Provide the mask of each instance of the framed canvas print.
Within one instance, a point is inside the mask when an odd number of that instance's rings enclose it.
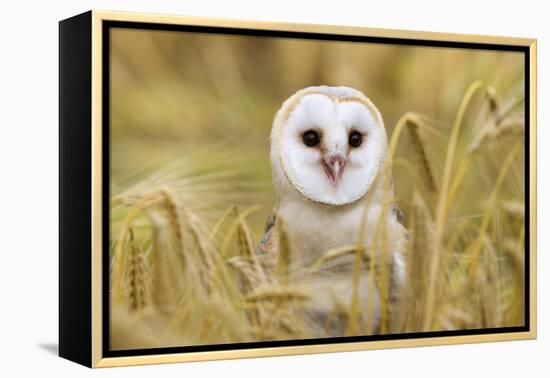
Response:
[[[480,36],[317,25],[307,25],[91,11],[60,22],[60,186],[59,355],[89,367],[97,367],[429,345],[527,339],[536,337],[535,245],[536,223],[536,41],[531,39]]]

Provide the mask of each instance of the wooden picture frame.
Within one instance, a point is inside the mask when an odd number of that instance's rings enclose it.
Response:
[[[59,305],[59,356],[89,367],[100,367],[313,353],[529,339],[536,338],[536,40],[532,39],[393,30],[340,26],[277,23],[163,15],[99,11],[95,10],[61,21],[59,25],[59,66],[60,164]],[[521,225],[524,255],[516,256],[524,275],[519,278],[523,283],[523,324],[508,326],[439,330],[425,329],[411,332],[296,339],[276,339],[214,344],[195,344],[134,348],[113,350],[109,341],[113,330],[110,315],[112,289],[110,281],[113,238],[111,234],[110,204],[112,149],[110,127],[114,97],[112,93],[111,46],[112,33],[114,29],[152,31],[188,34],[201,33],[213,36],[240,36],[268,39],[321,41],[400,46],[500,52],[520,54],[523,66],[522,109],[524,134],[518,134],[513,138],[523,138],[524,164],[524,207],[518,211],[524,217]],[[473,94],[479,87],[469,87]]]

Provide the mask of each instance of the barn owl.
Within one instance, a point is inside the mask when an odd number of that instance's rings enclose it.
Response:
[[[270,154],[275,202],[274,214],[268,222],[265,234],[258,248],[258,254],[265,268],[270,271],[278,266],[280,234],[275,224],[282,224],[294,252],[290,262],[289,277],[290,283],[303,287],[310,295],[306,305],[308,312],[315,321],[322,323],[346,313],[352,303],[354,258],[353,253],[330,259],[319,265],[323,255],[338,248],[363,243],[366,251],[369,247],[379,256],[381,240],[385,240],[385,256],[392,285],[396,287],[403,281],[405,269],[403,253],[406,234],[397,208],[393,203],[393,189],[390,181],[384,179],[389,171],[388,144],[385,128],[379,111],[361,91],[346,87],[317,86],[300,90],[285,101],[275,117],[270,137],[271,149]],[[363,262],[358,288],[359,310],[362,324],[370,324],[373,328],[369,332],[375,332],[379,322],[381,295],[370,276],[375,279],[375,273],[369,271]],[[346,332],[344,324],[336,325],[332,322],[329,335],[341,335]],[[377,233],[380,221],[384,224]],[[384,233],[384,237],[376,237]]]

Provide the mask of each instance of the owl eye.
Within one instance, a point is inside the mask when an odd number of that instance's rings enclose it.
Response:
[[[356,148],[360,146],[361,145],[363,140],[363,136],[358,132],[356,131],[352,131],[349,136],[349,145]]]
[[[319,133],[313,130],[307,130],[302,136],[303,141],[305,145],[309,147],[313,147],[319,144],[320,142],[320,138]]]

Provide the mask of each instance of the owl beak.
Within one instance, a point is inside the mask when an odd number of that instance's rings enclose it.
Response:
[[[339,154],[332,154],[327,156],[322,159],[323,167],[331,185],[334,191],[336,191],[343,174],[346,161],[345,157]]]

